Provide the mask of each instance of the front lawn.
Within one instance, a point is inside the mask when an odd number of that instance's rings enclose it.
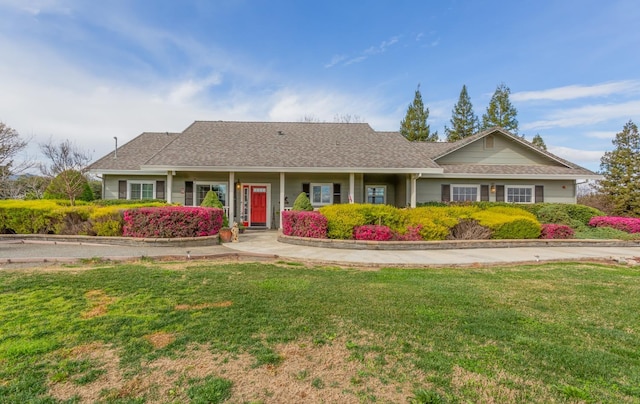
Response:
[[[388,269],[377,271],[304,266],[287,263],[266,264],[166,263],[144,262],[137,264],[97,264],[89,268],[60,267],[43,271],[0,271],[0,403],[34,402],[175,403],[413,402],[418,403],[457,402],[640,402],[640,270],[624,266],[577,263],[498,267],[414,270]]]

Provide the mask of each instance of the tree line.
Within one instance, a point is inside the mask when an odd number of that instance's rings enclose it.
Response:
[[[445,126],[445,138],[447,142],[454,142],[465,138],[483,130],[498,126],[514,134],[518,134],[517,110],[509,100],[510,89],[502,82],[497,87],[492,97],[485,113],[480,121],[474,112],[473,107],[466,85],[463,85],[457,102],[453,108],[450,121],[451,127]],[[423,103],[419,84],[412,103],[408,107],[405,118],[401,121],[400,128],[401,134],[411,141],[426,141],[435,142],[440,140],[437,132],[431,132],[428,122],[429,110]],[[532,140],[532,144],[544,150],[548,148],[540,135],[536,134]]]
[[[46,143],[39,144],[40,150],[47,162],[37,164],[31,161],[17,161],[18,154],[26,148],[28,142],[22,138],[17,131],[4,123],[0,121],[0,199],[66,199],[75,204],[76,199],[87,200],[92,200],[101,196],[100,188],[95,181],[90,181],[86,174],[86,167],[91,159],[90,155],[68,140],[57,143],[51,139]],[[39,169],[41,175],[28,174],[27,171],[34,168]]]

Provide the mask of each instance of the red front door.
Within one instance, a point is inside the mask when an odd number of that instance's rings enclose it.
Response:
[[[267,218],[267,186],[251,186],[251,226],[266,226]]]

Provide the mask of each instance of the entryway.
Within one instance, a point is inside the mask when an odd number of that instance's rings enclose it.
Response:
[[[242,191],[241,201],[240,201],[242,209],[241,216],[245,226],[252,227],[267,227],[269,220],[269,211],[270,189],[269,184],[243,184]]]

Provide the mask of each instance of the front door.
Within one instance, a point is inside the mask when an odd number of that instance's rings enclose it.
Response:
[[[250,194],[251,206],[250,213],[251,211],[251,226],[267,226],[267,186],[251,186]]]

